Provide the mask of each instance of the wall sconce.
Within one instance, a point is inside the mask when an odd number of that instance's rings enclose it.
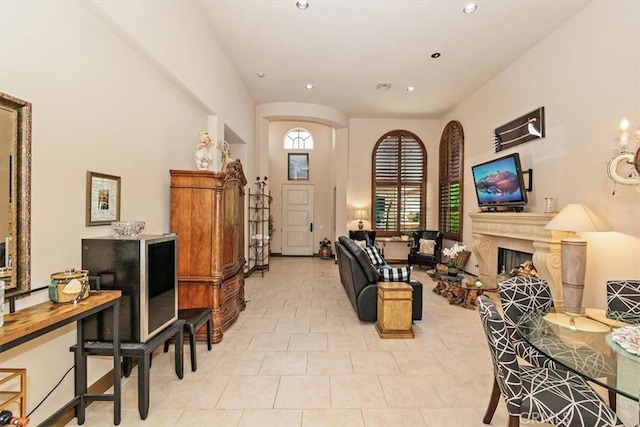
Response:
[[[358,225],[358,229],[360,230],[364,229],[363,220],[368,220],[369,218],[368,214],[368,210],[364,209],[356,209],[355,212],[355,219],[359,220]]]
[[[609,226],[587,207],[581,204],[568,204],[543,228],[550,230],[571,232],[571,236],[561,239],[561,268],[564,302],[564,306],[568,309],[581,309],[585,280],[587,253],[587,242],[580,237],[576,232],[596,232],[611,231]]]
[[[636,191],[640,192],[640,149],[634,156],[634,150],[637,143],[640,139],[640,131],[636,132],[634,138],[629,138],[629,130],[630,122],[624,117],[620,124],[620,135],[613,145],[619,152],[608,162],[608,175],[614,182],[614,189],[611,195],[616,196],[616,184],[628,185],[636,187]]]

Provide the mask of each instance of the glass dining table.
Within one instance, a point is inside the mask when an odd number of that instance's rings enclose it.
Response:
[[[633,344],[629,345],[620,338],[621,332],[629,332],[633,340],[640,336],[640,325],[633,326],[623,322],[607,318],[603,310],[589,309],[566,309],[556,306],[547,312],[539,313],[528,313],[521,318],[516,326],[520,334],[527,342],[550,358],[592,382],[615,392],[619,395],[634,400],[634,409],[629,408],[638,418],[638,403],[640,396],[640,350]],[[623,341],[623,346],[616,340]]]

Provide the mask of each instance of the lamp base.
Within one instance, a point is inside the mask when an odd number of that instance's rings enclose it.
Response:
[[[587,246],[586,241],[580,240],[561,240],[561,265],[563,290],[564,308],[578,308],[582,307],[582,303],[585,279],[586,266]]]
[[[563,293],[564,301],[563,305],[565,310],[569,311],[574,310],[579,310],[582,306],[583,295],[584,289],[584,285],[575,285],[563,283]]]
[[[359,221],[358,224],[358,228],[359,230],[363,230],[364,226],[363,221]]]

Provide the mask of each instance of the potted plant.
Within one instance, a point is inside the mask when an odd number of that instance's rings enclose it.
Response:
[[[322,259],[328,259],[332,258],[333,254],[332,253],[332,246],[331,241],[327,238],[326,237],[321,241],[319,243],[319,254]]]
[[[449,248],[444,248],[442,251],[443,255],[448,258],[447,266],[448,270],[447,274],[450,276],[457,276],[459,271],[459,267],[457,263],[457,258],[460,253],[466,250],[466,246],[455,243],[453,247]]]

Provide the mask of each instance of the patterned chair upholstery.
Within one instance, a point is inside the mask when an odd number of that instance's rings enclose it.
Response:
[[[560,370],[566,370],[565,366],[550,359],[544,354],[525,341],[518,332],[516,326],[523,316],[542,317],[554,306],[548,283],[543,279],[530,276],[516,276],[498,283],[501,303],[504,314],[504,320],[512,343],[518,356],[534,366]],[[541,335],[547,337],[541,340],[550,353],[556,355],[556,359],[570,366],[579,367],[581,372],[589,373],[593,377],[615,375],[615,369],[608,365],[601,353],[584,345],[572,347],[556,338],[553,333],[547,333],[543,321],[539,326]],[[616,394],[612,391],[608,392],[610,405],[615,411],[616,403]]]
[[[536,366],[558,369],[565,369],[528,344],[517,331],[516,324],[523,316],[531,316],[540,317],[547,313],[553,306],[550,289],[546,281],[539,278],[527,276],[517,276],[498,283],[501,302],[504,313],[504,319],[512,341],[519,357]],[[552,334],[546,334],[550,336],[544,342],[545,347],[553,349],[553,353],[561,360],[566,360],[569,366],[579,366],[581,371],[588,373],[593,376],[615,375],[614,369],[606,364],[604,359],[600,353],[586,346],[571,347],[555,338]],[[540,324],[540,328],[544,328],[544,324]],[[560,357],[560,350],[564,351]],[[544,330],[539,332],[545,334]]]
[[[517,355],[529,363],[535,366],[557,369],[556,364],[550,359],[530,345],[521,337],[516,328],[517,322],[525,315],[531,315],[544,316],[553,306],[553,302],[548,284],[544,279],[528,276],[516,276],[498,283],[499,293],[505,321],[510,338],[516,350]]]
[[[487,296],[479,296],[478,301],[478,308],[488,343],[494,370],[494,382],[504,397],[509,417],[509,427],[519,426],[521,417],[534,421],[572,427],[581,426],[589,427],[624,426],[613,410],[609,408],[582,378],[568,371],[555,370],[542,367],[518,365],[516,352],[510,340],[511,335],[492,301]],[[483,423],[490,423],[493,413],[487,418],[486,414]],[[499,399],[499,395],[492,394],[491,399]]]
[[[640,280],[614,280],[606,282],[607,298],[607,308],[606,315],[610,318],[636,324],[640,324]]]

